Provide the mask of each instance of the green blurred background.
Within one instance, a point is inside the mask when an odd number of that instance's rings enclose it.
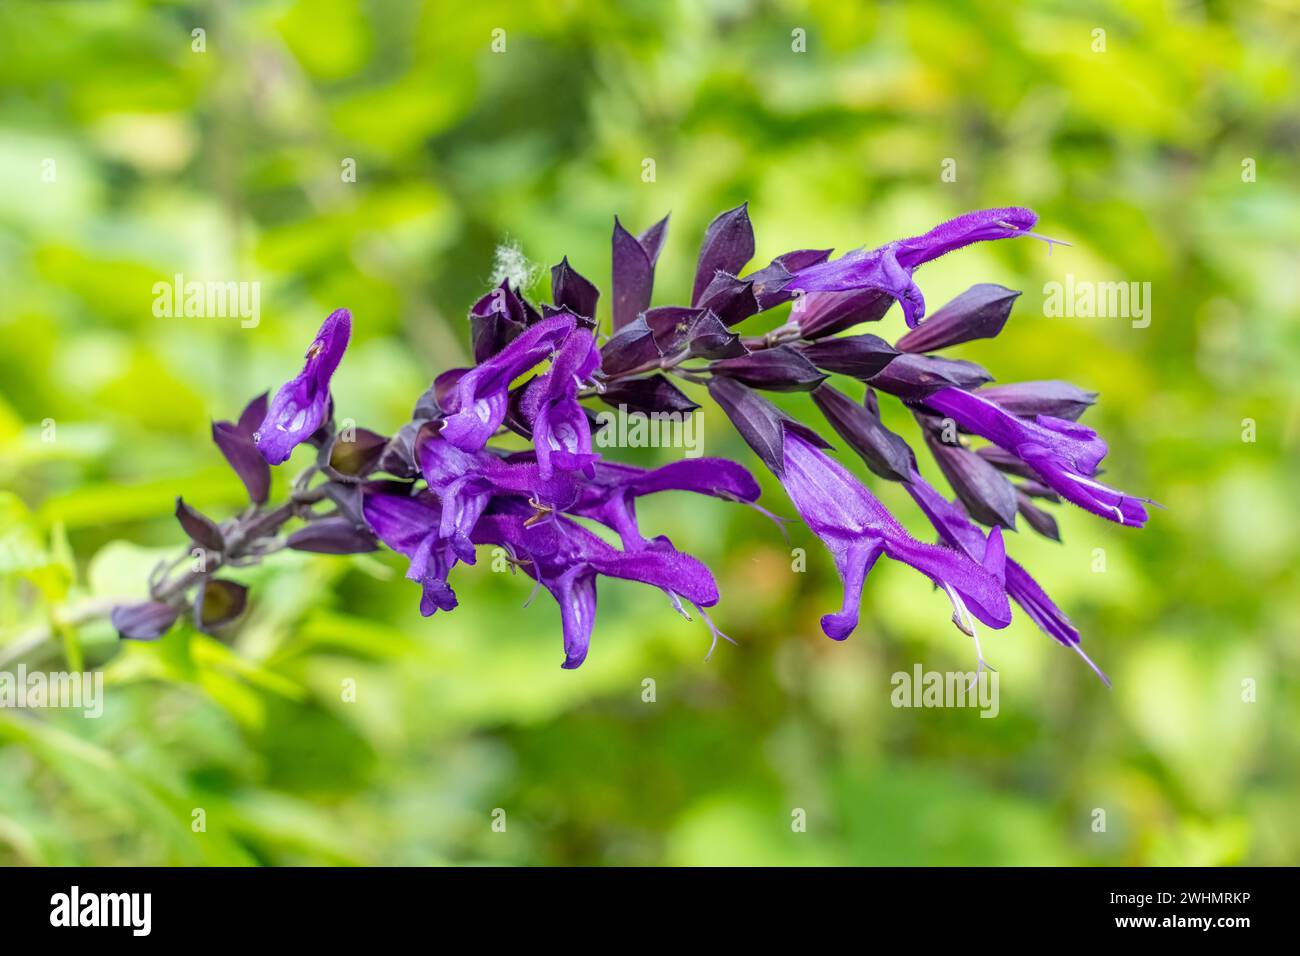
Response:
[[[105,716],[0,710],[0,861],[9,864],[1294,864],[1300,860],[1296,449],[1300,443],[1299,19],[1290,3],[651,3],[423,3],[407,0],[175,3],[6,1],[0,8],[0,645],[21,646],[53,616],[61,639],[22,656],[31,667],[104,666],[109,693]],[[1111,440],[1108,481],[1166,504],[1143,533],[1062,511],[1063,546],[1019,533],[1009,545],[1075,620],[1114,691],[1023,619],[983,643],[1001,678],[1001,714],[890,707],[892,672],[972,668],[973,648],[947,621],[946,600],[909,569],[883,562],[868,580],[861,627],[841,646],[821,636],[817,617],[840,602],[829,555],[798,525],[809,567],[794,574],[790,548],[760,515],[715,500],[647,499],[641,521],[715,567],[724,598],[713,616],[736,640],[705,661],[707,629],[679,619],[650,588],[605,581],[591,656],[578,672],[563,672],[558,611],[547,596],[521,609],[532,582],[479,565],[455,570],[460,610],[423,620],[400,558],[290,555],[239,576],[254,586],[253,611],[223,642],[178,629],[158,643],[120,646],[102,618],[76,623],[87,601],[142,594],[146,570],[184,543],[170,514],[173,494],[222,517],[241,507],[242,489],[208,439],[208,424],[293,374],[320,319],[338,305],[354,313],[354,342],[333,384],[340,414],[391,433],[434,374],[466,359],[468,305],[486,289],[496,245],[513,240],[540,267],[568,258],[607,293],[612,216],[639,230],[672,211],[655,302],[687,298],[701,229],[721,209],[749,200],[762,262],[791,248],[882,244],[974,207],[1029,204],[1066,248],[1023,242],[972,247],[917,274],[932,309],[976,281],[1025,290],[1002,337],[958,350],[1005,381],[1062,376],[1103,393],[1087,420]],[[1043,317],[1043,284],[1066,277],[1152,283],[1152,323]],[[152,285],[180,271],[189,279],[260,281],[262,320],[154,318]],[[704,450],[757,464],[712,410]],[[919,534],[912,502],[872,477],[881,497]],[[778,486],[764,481],[768,507],[793,515]],[[897,308],[875,331],[900,332]],[[672,451],[627,454],[650,465]],[[809,401],[786,404],[814,422]]]

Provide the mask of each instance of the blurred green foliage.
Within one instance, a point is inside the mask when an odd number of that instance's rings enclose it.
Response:
[[[1298,182],[1300,25],[1290,4],[1002,2],[421,3],[414,0],[7,2],[0,9],[0,644],[9,652],[53,619],[58,637],[32,664],[104,666],[109,700],[99,721],[66,712],[0,710],[0,862],[15,864],[719,863],[1292,864],[1300,860],[1299,513],[1294,483],[1300,439],[1300,186]],[[908,569],[882,563],[868,581],[862,627],[842,646],[821,636],[816,619],[840,601],[828,555],[797,525],[792,545],[809,549],[807,573],[792,573],[790,549],[761,516],[717,501],[647,500],[642,521],[715,567],[724,596],[714,618],[737,640],[703,662],[708,636],[642,587],[605,582],[592,653],[580,671],[562,672],[558,612],[548,599],[520,609],[532,582],[479,565],[456,569],[461,609],[424,620],[400,559],[291,556],[241,575],[254,586],[253,611],[224,642],[179,628],[160,643],[122,646],[100,617],[77,623],[87,601],[142,594],[148,568],[183,544],[170,512],[173,494],[221,516],[241,506],[241,489],[208,440],[208,424],[296,371],[303,347],[330,308],[352,308],[355,341],[334,383],[339,412],[381,432],[396,429],[434,373],[466,358],[465,309],[485,288],[497,244],[513,240],[542,267],[564,255],[608,292],[608,238],[614,213],[637,230],[673,212],[655,301],[686,297],[701,229],[718,210],[748,199],[763,260],[791,248],[882,244],[974,207],[1029,204],[1068,249],[1025,242],[970,248],[918,274],[932,309],[977,280],[1025,290],[1002,337],[961,350],[1005,381],[1062,376],[1103,393],[1088,420],[1111,440],[1110,481],[1168,505],[1142,533],[1064,512],[1062,547],[1020,533],[1009,544],[1074,618],[1115,691],[1023,620],[983,641],[1001,677],[1001,714],[891,708],[889,676],[897,670],[972,668],[971,643],[948,625],[944,599]],[[1152,283],[1153,322],[1043,317],[1043,284],[1065,276]],[[172,277],[261,282],[261,321],[154,318],[152,286]],[[754,461],[712,412],[705,451]],[[910,500],[871,478],[884,500],[919,534]],[[792,514],[776,485],[765,483],[770,508]]]

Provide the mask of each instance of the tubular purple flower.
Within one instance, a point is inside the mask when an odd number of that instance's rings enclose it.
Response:
[[[923,235],[893,242],[870,251],[858,250],[797,272],[784,288],[809,293],[873,289],[887,294],[900,302],[908,327],[915,328],[925,313],[924,297],[911,276],[915,268],[947,253],[976,242],[1035,234],[1029,231],[1037,221],[1037,215],[1027,208],[1009,207],[972,212],[940,224]]]
[[[337,368],[349,342],[351,327],[350,313],[345,309],[337,309],[326,318],[306,354],[306,362],[301,373],[278,390],[252,440],[269,465],[278,465],[287,460],[295,447],[309,438],[324,422],[330,410],[330,379]]]
[[[448,442],[465,451],[477,451],[483,448],[505,419],[509,401],[509,387],[512,381],[550,355],[575,328],[576,318],[567,312],[532,324],[497,353],[464,374],[456,383],[448,395],[448,402],[454,411],[444,420],[443,435]]]
[[[1106,443],[1091,429],[1073,422],[1044,415],[1028,419],[1015,416],[980,395],[953,388],[945,388],[925,398],[924,404],[940,414],[950,416],[965,430],[982,436],[1029,465],[1047,485],[1063,497],[1090,512],[1124,525],[1141,527],[1149,517],[1142,503],[1151,503],[1149,499],[1132,497],[1093,480],[1100,462],[1107,453]]]
[[[822,628],[831,639],[844,640],[856,626],[864,580],[881,553],[916,568],[945,590],[954,604],[954,620],[969,633],[973,632],[967,612],[992,628],[1003,628],[1011,621],[1007,597],[998,578],[1001,566],[1001,535],[996,529],[978,563],[953,549],[923,544],[912,538],[883,506],[850,472],[793,429],[786,428],[783,443],[783,474],[778,475],[801,517],[831,552],[844,585],[844,601],[840,612],[822,617]]]
[[[940,224],[921,236],[902,240],[896,244],[896,258],[900,265],[910,269],[931,261],[950,252],[978,242],[1018,237],[1027,235],[1040,238],[1030,231],[1039,219],[1036,213],[1025,207],[1003,207],[970,212]]]
[[[426,425],[417,436],[415,455],[428,488],[439,496],[442,514],[438,529],[440,538],[448,543],[456,555],[467,564],[476,563],[469,534],[494,495],[513,495],[529,501],[539,514],[568,509],[577,496],[576,481],[572,475],[561,471],[544,479],[533,452],[518,453],[505,459],[490,451],[465,452],[450,444],[437,433],[435,425]]]
[[[1106,685],[1110,686],[1109,679],[1082,649],[1079,632],[1065,615],[1021,565],[1007,557],[1003,574],[1006,592],[1046,634],[1077,653]],[[962,551],[973,560],[979,560],[986,551],[988,540],[980,529],[968,519],[960,506],[947,500],[917,472],[913,472],[911,479],[905,486],[945,543]],[[999,532],[995,527],[988,537]]]
[[[422,586],[421,615],[429,616],[440,610],[449,611],[457,606],[457,598],[445,579],[456,558],[443,542],[439,530],[441,523],[441,507],[433,493],[424,492],[416,496],[392,493],[367,487],[363,493],[363,513],[368,526],[385,545],[407,557],[410,563],[406,577]]]
[[[1065,498],[1098,515],[1139,527],[1148,518],[1143,502],[1095,481],[1108,446],[1091,430],[1073,422],[1097,397],[1062,381],[1035,381],[992,386],[992,373],[971,362],[934,357],[931,351],[1000,333],[1018,293],[991,283],[973,286],[919,326],[927,307],[912,274],[923,264],[973,243],[1029,235],[1038,217],[1023,207],[967,213],[916,236],[829,260],[830,250],[795,249],[744,275],[757,245],[744,204],[714,218],[701,245],[688,305],[652,305],[655,267],[666,238],[667,218],[634,236],[616,218],[612,242],[611,337],[597,349],[599,290],[564,258],[551,271],[551,303],[534,306],[508,278],[477,301],[468,314],[474,365],[441,371],[389,437],[363,429],[335,429],[331,380],[350,341],[351,314],[339,308],[322,323],[297,377],[249,404],[236,422],[214,422],[213,439],[247,488],[252,506],[221,522],[177,499],[176,516],[185,533],[223,568],[251,566],[282,548],[325,554],[365,553],[382,543],[408,559],[407,577],[420,585],[423,616],[457,607],[447,576],[458,563],[475,563],[477,545],[493,544],[556,598],[562,614],[566,668],[578,668],[590,650],[601,574],[661,588],[680,614],[693,602],[716,639],[723,637],[705,612],[720,599],[709,568],[662,536],[646,537],[638,524],[638,499],[663,491],[684,491],[742,503],[781,523],[758,503],[760,487],[746,468],[725,459],[687,459],[651,469],[601,460],[592,441],[611,432],[588,400],[648,414],[689,412],[698,407],[675,381],[703,385],[748,445],[784,486],[801,518],[832,554],[842,585],[842,606],[820,618],[826,635],[842,641],[857,627],[865,579],[882,554],[910,566],[942,588],[953,605],[953,621],[979,645],[974,621],[1005,628],[1013,598],[1047,634],[1081,654],[1078,631],[1021,566],[1007,559],[1001,527],[1013,528],[1018,514],[1036,532],[1060,540],[1055,518],[1038,505]],[[197,627],[210,633],[234,624],[246,609],[247,587],[173,562],[150,574],[147,601],[115,608],[111,617],[124,638],[160,637],[189,608]],[[763,396],[763,391],[807,391],[833,429],[876,475],[902,483],[940,534],[939,544],[916,541],[854,475],[831,456],[822,437]],[[950,501],[921,479],[912,447],[883,424],[877,393],[891,394],[913,413],[958,500]],[[271,471],[305,441],[317,448],[313,466],[295,480],[286,501],[268,508]],[[885,315],[896,300],[913,330],[891,345],[875,335],[834,335]],[[742,333],[747,318],[793,300],[788,322]],[[830,375],[848,375],[868,384],[861,404],[828,383]],[[972,450],[958,431],[988,439]]]
[[[634,552],[621,552],[568,518],[558,517],[551,521],[530,525],[522,513],[484,514],[475,527],[474,542],[502,546],[514,555],[521,568],[548,590],[560,605],[565,647],[564,669],[574,669],[583,663],[589,648],[596,610],[596,576],[603,575],[650,584],[703,608],[718,603],[717,585],[707,567],[691,556],[675,550],[662,537],[646,549]]]
[[[595,345],[593,332],[579,328],[566,339],[539,386],[539,399],[533,423],[533,436],[540,478],[549,480],[557,469],[569,471],[581,469],[589,474],[596,456],[592,452],[591,431],[587,416],[577,397],[578,389],[587,382],[600,366],[601,354]]]

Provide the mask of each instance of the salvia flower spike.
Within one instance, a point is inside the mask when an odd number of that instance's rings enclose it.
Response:
[[[551,271],[551,303],[534,303],[508,278],[472,305],[468,314],[473,366],[442,370],[389,437],[364,429],[335,427],[331,383],[352,335],[348,310],[331,312],[311,342],[302,371],[273,394],[252,400],[237,419],[213,424],[213,440],[249,493],[249,507],[220,523],[177,498],[175,516],[208,563],[200,570],[179,559],[151,574],[146,600],[114,609],[112,620],[124,638],[155,641],[182,618],[211,633],[236,626],[250,598],[246,586],[216,573],[256,563],[284,548],[337,556],[387,548],[403,556],[425,617],[458,607],[450,576],[483,545],[499,549],[558,604],[565,669],[584,662],[597,629],[597,581],[603,575],[660,589],[678,612],[693,604],[711,633],[710,653],[722,633],[705,610],[720,604],[718,583],[707,566],[638,522],[637,501],[648,494],[693,494],[744,504],[775,518],[758,503],[761,488],[745,465],[723,458],[684,459],[648,469],[612,460],[596,450],[594,400],[644,413],[692,413],[706,390],[787,494],[801,519],[829,550],[843,586],[842,606],[820,618],[826,635],[843,641],[857,626],[866,577],[882,555],[919,571],[947,598],[956,627],[972,637],[983,668],[976,626],[1007,627],[1013,601],[1053,640],[1077,652],[1104,681],[1105,676],[1082,650],[1080,633],[1023,567],[1007,556],[1005,536],[1022,527],[1060,541],[1059,527],[1047,506],[1065,500],[1126,527],[1142,527],[1149,501],[1117,491],[1096,479],[1108,445],[1079,419],[1098,395],[1059,379],[993,385],[993,374],[969,361],[929,353],[1001,333],[1020,293],[992,282],[976,285],[924,320],[926,307],[914,270],[973,243],[1036,235],[1037,214],[1018,206],[966,213],[910,238],[832,258],[830,249],[798,249],[745,273],[756,248],[745,203],[713,219],[702,240],[689,302],[652,304],[654,271],[667,234],[667,217],[636,236],[616,218],[612,242],[613,289],[606,296],[565,256]],[[901,483],[939,535],[935,545],[915,540],[815,430],[763,396],[788,392],[787,404],[816,410],[878,478]],[[317,462],[291,482],[287,501],[270,506],[271,473],[303,442],[318,447]],[[893,342],[852,328],[882,320],[897,301],[909,331]],[[914,447],[928,448],[957,497],[952,501],[922,477]],[[879,395],[898,401],[898,421],[915,423],[919,444],[886,426]],[[749,331],[738,328],[784,306],[790,315]],[[508,431],[531,442],[524,450],[501,448],[496,439]],[[581,522],[609,529],[602,537]]]

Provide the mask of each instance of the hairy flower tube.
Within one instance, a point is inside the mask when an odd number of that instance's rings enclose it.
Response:
[[[1148,502],[1096,480],[1108,445],[1079,419],[1097,394],[1055,379],[1002,384],[978,364],[932,354],[951,346],[1000,334],[1019,293],[995,284],[976,285],[927,317],[915,270],[973,243],[1035,235],[1036,213],[1017,207],[970,212],[909,238],[831,258],[831,250],[795,250],[747,273],[756,246],[746,205],[719,214],[706,230],[688,303],[652,305],[655,267],[667,236],[667,218],[637,236],[614,220],[610,332],[601,332],[598,289],[565,258],[551,270],[551,302],[536,305],[508,278],[473,305],[468,318],[473,366],[443,370],[389,434],[336,425],[330,384],[352,336],[352,313],[340,308],[326,319],[307,350],[304,368],[273,394],[253,399],[236,420],[214,423],[213,440],[248,491],[249,508],[220,524],[177,499],[176,518],[206,562],[178,575],[173,564],[151,577],[148,601],[115,608],[113,622],[126,639],[157,640],[188,610],[202,631],[230,628],[248,605],[248,589],[220,575],[221,569],[259,562],[281,548],[342,555],[387,548],[403,556],[424,616],[456,609],[452,577],[458,564],[475,562],[479,547],[497,548],[559,605],[565,669],[584,662],[597,632],[598,578],[618,578],[654,587],[682,614],[694,605],[715,639],[723,636],[704,609],[720,605],[719,587],[707,565],[639,524],[636,502],[649,494],[688,493],[746,505],[761,513],[759,484],[744,464],[721,458],[686,459],[648,469],[610,459],[597,450],[595,402],[644,414],[689,412],[699,407],[691,394],[707,392],[786,492],[800,518],[830,552],[842,584],[842,605],[820,618],[825,634],[842,641],[856,628],[868,575],[882,555],[917,571],[949,598],[954,623],[979,643],[975,627],[1006,628],[1016,604],[1052,639],[1078,653],[1105,680],[1082,648],[1078,630],[1006,548],[1019,519],[1040,535],[1059,540],[1059,528],[1047,506],[1064,501],[1129,528],[1143,526]],[[817,410],[835,435],[879,478],[903,485],[937,534],[936,544],[915,539],[817,431],[782,409],[793,401]],[[883,425],[880,394],[902,403],[956,498],[951,501],[922,475],[912,444]],[[314,461],[295,479],[287,502],[270,506],[271,471],[303,444],[314,448]],[[897,301],[909,330],[896,341],[850,329],[883,319]],[[738,328],[784,307],[788,314],[748,334]],[[788,393],[780,407],[761,393]]]

